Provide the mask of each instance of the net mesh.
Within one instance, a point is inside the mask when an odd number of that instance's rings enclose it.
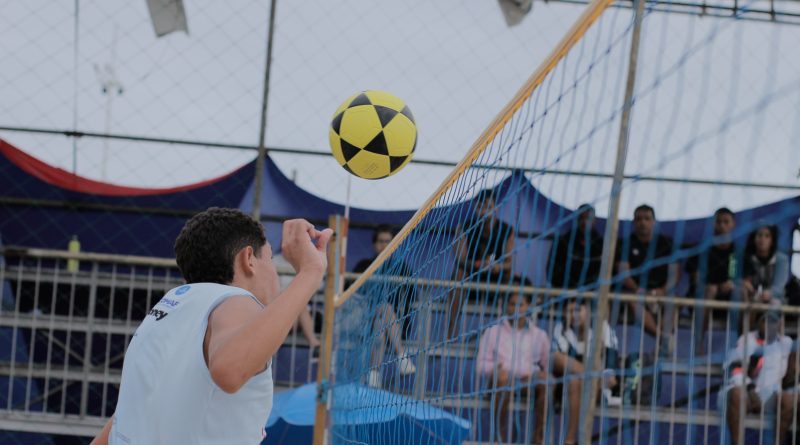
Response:
[[[629,140],[619,203],[621,217],[614,257],[604,258],[611,194],[634,25],[634,11],[609,8],[567,48],[532,89],[525,88],[486,133],[452,175],[364,274],[337,302],[330,430],[334,443],[396,443],[399,436],[420,443],[459,443],[460,439],[494,443],[575,443],[583,417],[594,415],[588,437],[599,443],[766,443],[787,432],[797,414],[794,342],[797,326],[788,259],[800,209],[797,181],[800,104],[800,68],[787,51],[800,40],[797,28],[656,13],[647,6],[644,11],[636,82],[633,88]],[[590,325],[604,282],[612,289],[608,321]],[[596,407],[587,393],[591,378],[600,381]],[[604,261],[613,270],[610,282],[599,276]],[[602,332],[601,349],[592,349],[593,332]],[[602,354],[601,368],[592,370],[594,354]],[[758,394],[758,404],[744,403],[747,394]]]

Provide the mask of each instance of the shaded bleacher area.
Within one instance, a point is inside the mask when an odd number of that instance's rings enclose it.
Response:
[[[695,343],[695,300],[670,297],[679,307],[674,350],[668,356],[658,357],[651,370],[659,382],[653,394],[653,403],[624,402],[621,406],[599,405],[596,415],[594,439],[598,443],[728,443],[723,400],[720,393],[729,376],[723,362],[739,336],[730,315],[740,311],[724,309],[725,302],[712,303],[714,317],[710,327],[707,354],[695,355],[692,347]],[[452,339],[446,336],[447,319],[446,290],[427,287],[429,293],[417,297],[419,303],[411,313],[412,327],[405,343],[409,354],[416,358],[417,373],[402,376],[395,365],[397,357],[388,354],[380,367],[383,388],[417,397],[444,408],[473,422],[473,441],[477,443],[497,443],[491,398],[493,390],[487,388],[487,377],[477,374],[475,365],[480,334],[501,316],[497,306],[470,304],[465,307],[465,318],[458,335]],[[647,355],[656,353],[656,339],[643,332],[641,325],[633,323],[623,309],[620,323],[614,327],[622,356],[633,354]],[[556,297],[551,289],[542,289],[538,296],[539,308],[534,314],[538,327],[549,333],[560,319],[564,299]],[[751,414],[745,420],[745,443],[772,443],[775,415]],[[533,410],[530,401],[516,400],[512,402],[514,423],[532,425]],[[797,308],[784,307],[783,332],[796,340],[798,331]],[[547,426],[555,433],[563,429],[565,420],[560,413],[561,400],[552,400]],[[362,353],[360,367],[363,382],[370,367],[367,355]],[[517,438],[520,443],[530,443],[530,438]],[[550,382],[560,382],[564,380],[553,377]],[[639,297],[628,295],[630,301]]]
[[[96,434],[115,409],[125,349],[132,335],[147,312],[168,290],[183,283],[173,260],[82,253],[78,270],[68,270],[67,252],[32,249],[5,248],[3,252],[6,261],[0,264],[1,303],[0,310],[0,444],[47,444],[62,445],[83,444]],[[306,340],[297,332],[292,332],[275,358],[273,367],[276,388],[291,388],[307,382],[316,376],[317,359],[309,352]],[[317,295],[314,304],[320,307],[322,296]],[[282,274],[292,274],[287,270],[278,270]]]
[[[0,443],[40,443],[71,444],[84,443],[114,410],[125,347],[146,310],[168,290],[182,283],[172,262],[132,262],[130,258],[87,255],[76,272],[67,271],[66,258],[54,251],[7,250],[0,276],[3,286],[3,307],[0,313],[0,431]],[[726,376],[722,364],[727,348],[736,338],[722,309],[713,323],[710,353],[703,357],[692,357],[692,305],[681,305],[674,355],[658,360],[655,371],[661,378],[653,405],[624,404],[619,407],[605,406],[598,410],[595,433],[598,443],[620,444],[677,442],[718,443],[726,426],[717,396]],[[445,287],[421,287],[410,317],[407,351],[417,365],[417,373],[401,376],[395,365],[398,358],[388,352],[380,369],[383,388],[425,400],[472,421],[472,442],[492,443],[494,431],[490,399],[485,380],[475,373],[478,338],[484,328],[499,316],[497,306],[467,305],[461,337],[445,339]],[[273,369],[276,392],[315,380],[319,359],[300,333],[293,331],[273,360]],[[615,327],[623,354],[653,352],[656,342],[636,324],[622,323]],[[549,333],[560,316],[552,295],[537,294],[541,309],[536,314],[538,326]],[[767,443],[762,435],[770,433],[773,420],[768,416],[750,415],[746,422],[748,443]],[[520,422],[530,422],[534,413],[524,400],[514,400],[513,411]],[[319,331],[324,296],[318,294],[311,302]],[[554,408],[549,415],[549,428],[559,432],[563,418]],[[795,339],[798,326],[797,318],[786,316],[785,331]],[[366,384],[369,351],[360,351],[367,361],[356,377]],[[338,338],[335,347],[341,350],[347,347]],[[348,329],[344,319],[337,329]],[[784,312],[798,312],[785,307]]]

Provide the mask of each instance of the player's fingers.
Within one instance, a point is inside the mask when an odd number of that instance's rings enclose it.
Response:
[[[291,239],[298,239],[302,234],[307,233],[311,236],[312,235],[309,231],[314,229],[313,225],[307,221],[303,219],[292,219],[284,222],[283,229],[284,235]]]
[[[334,232],[331,228],[327,228],[320,232],[318,232],[319,236],[317,239],[317,248],[320,252],[325,251],[326,247]]]
[[[291,224],[291,230],[298,232],[306,232],[315,228],[311,223],[304,219],[294,219],[286,222]]]
[[[306,231],[309,237],[313,240],[314,240],[318,239],[321,234],[321,232],[317,230],[316,229],[312,224],[311,226],[306,228]]]

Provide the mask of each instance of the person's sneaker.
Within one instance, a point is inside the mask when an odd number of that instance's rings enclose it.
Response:
[[[376,370],[370,370],[368,374],[368,386],[375,388],[381,388],[382,386],[381,375],[380,371]]]
[[[398,362],[398,370],[401,375],[405,375],[412,374],[416,372],[416,367],[409,357],[402,357]]]

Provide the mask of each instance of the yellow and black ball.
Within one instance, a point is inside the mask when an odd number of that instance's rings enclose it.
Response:
[[[329,132],[329,137],[333,156],[345,170],[359,177],[367,179],[381,179],[397,173],[401,169],[411,160],[416,146],[417,132],[413,116],[407,105],[402,100],[387,92],[375,90],[368,90],[354,95],[347,99],[335,112]]]

